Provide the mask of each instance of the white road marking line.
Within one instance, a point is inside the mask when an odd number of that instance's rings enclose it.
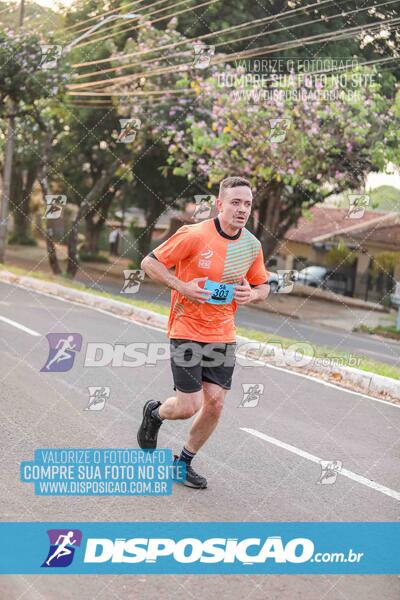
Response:
[[[280,367],[259,361],[256,359],[250,358],[244,355],[240,355],[255,363],[271,369],[275,369],[287,373],[285,374],[305,378],[319,384],[334,388],[341,392],[358,396],[399,409],[400,405],[393,402],[386,401],[363,393],[354,391],[320,379],[310,375],[299,373]],[[157,331],[166,334],[166,329],[159,328],[145,323],[141,323],[129,318],[117,315],[106,310],[97,307],[89,306],[79,302],[59,297],[49,293],[28,288],[16,283],[0,282],[9,285],[25,290],[53,299],[72,304],[78,307],[96,311],[107,316],[115,318],[139,326]]]
[[[17,322],[0,315],[0,321],[2,321],[19,329],[33,336],[41,336],[41,334]]]
[[[299,456],[306,459],[319,464],[322,459],[298,448],[250,428],[240,428],[241,430],[281,448],[282,448]],[[342,469],[337,473],[350,479],[395,499],[400,501],[400,492],[396,491],[346,469]]]

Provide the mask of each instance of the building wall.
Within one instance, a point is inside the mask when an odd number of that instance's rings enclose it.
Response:
[[[276,252],[279,256],[283,258],[287,269],[295,268],[294,265],[295,261],[300,257],[305,258],[308,263],[325,264],[320,262],[323,258],[323,253],[317,251],[309,244],[308,244],[285,240],[278,245]]]

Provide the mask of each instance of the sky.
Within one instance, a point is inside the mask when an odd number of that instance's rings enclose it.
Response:
[[[366,185],[366,189],[373,189],[380,186],[385,185],[391,186],[400,189],[400,175],[399,170],[391,175],[383,173],[370,173],[367,178]]]

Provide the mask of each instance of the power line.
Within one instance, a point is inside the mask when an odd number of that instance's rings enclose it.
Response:
[[[123,7],[123,9],[132,8],[144,1],[145,0],[136,0],[130,3],[105,12],[99,14],[82,21],[73,24],[63,29],[65,31],[81,26],[83,24],[88,23],[92,21],[98,21],[101,17],[105,17],[115,13],[119,13]],[[159,0],[154,2],[148,6],[139,6],[138,9],[149,8],[170,0]],[[86,28],[82,28],[72,33],[76,34],[86,31],[91,28],[90,26]]]
[[[83,91],[81,92],[68,92],[69,96],[77,95],[82,96],[142,96],[156,96],[168,94],[180,95],[184,92],[189,93],[195,93],[193,89],[187,88],[183,88],[179,90],[174,89],[160,90],[155,90],[144,92],[128,92],[124,93],[118,92],[117,93],[109,92],[95,93]]]
[[[115,97],[136,96],[163,95],[166,93],[174,93],[179,95],[194,94],[196,90],[190,89],[184,89],[180,90],[168,90],[148,92],[139,92],[141,93],[131,92],[124,93],[107,91],[101,92],[88,92],[84,91],[80,92],[70,92],[68,96],[84,96],[97,97],[108,96]],[[317,70],[310,72],[300,74],[302,76],[322,74],[332,74],[338,71],[349,71],[354,67],[347,66],[343,66],[338,68]],[[395,57],[385,57],[387,58],[377,59],[369,61],[365,61],[356,65],[360,67],[373,66],[376,64],[380,64],[390,62],[399,61],[399,59]],[[264,83],[276,81],[274,77],[268,79],[264,79]]]
[[[86,101],[90,103],[91,102],[98,104],[101,103],[105,103],[109,104],[110,103],[109,100],[100,100],[102,99],[90,100],[89,97]],[[73,94],[68,94],[71,95],[75,95]]]
[[[366,26],[362,25],[330,33],[324,33],[299,39],[294,42],[284,43],[280,43],[251,50],[247,50],[229,54],[217,56],[212,60],[212,64],[218,64],[241,58],[248,58],[270,53],[277,50],[282,50],[294,48],[300,45],[307,45],[315,43],[321,40],[328,41],[334,39],[344,39],[361,30],[370,31],[377,27],[381,27],[383,22],[379,21]],[[79,84],[70,84],[69,89],[76,89],[94,87],[105,84],[111,84],[113,86],[119,83],[135,80],[141,78],[148,78],[159,75],[186,70],[188,66],[185,62],[180,64],[164,67],[148,72],[144,72],[114,78],[110,80],[109,78],[98,81]],[[384,23],[397,22],[400,18],[393,18]]]
[[[304,11],[304,7],[300,7],[293,9],[269,16],[258,19],[254,19],[250,21],[213,32],[192,38],[194,40],[204,40],[219,34],[241,29],[248,26],[253,26],[253,24],[262,24],[269,21],[274,21],[278,18],[285,19],[295,15],[296,13]],[[76,63],[72,65],[73,67],[88,66],[94,64],[99,64],[112,61],[114,57],[108,57],[103,59],[84,62],[80,63]],[[339,3],[343,3],[347,0],[327,0],[323,0],[320,2],[316,2],[308,6],[307,8],[311,8],[325,4],[334,2],[337,6]],[[187,43],[187,39],[182,41],[177,42],[159,47],[158,50],[169,49],[167,48],[175,47]],[[145,50],[143,51],[130,53],[125,55],[124,58],[146,54],[152,51]]]
[[[262,53],[270,53],[271,49],[274,50],[276,49],[281,50],[296,48],[298,46],[297,42],[301,41],[303,45],[309,45],[323,40],[330,41],[335,39],[345,39],[362,30],[367,31],[371,31],[374,29],[382,27],[383,24],[387,24],[392,22],[393,25],[398,23],[400,19],[399,17],[395,17],[382,23],[382,21],[376,22],[368,26],[362,25],[347,29],[341,30],[338,32],[334,32],[330,35],[325,33],[298,40],[281,47],[278,43],[275,47],[267,46],[259,48],[255,54],[253,51],[244,51],[232,54],[236,58],[242,58],[258,56]],[[217,57],[217,61],[213,61],[213,64],[218,64],[226,61]]]
[[[188,0],[180,0],[170,6],[164,7],[151,12],[141,13],[137,13],[131,20],[137,20],[143,17],[147,19],[153,15],[168,10],[172,9],[182,4],[186,4]],[[102,28],[101,32],[97,30],[90,33],[84,38],[89,38],[95,36],[105,31],[113,30],[113,29],[121,27],[126,24],[122,21],[113,21],[106,27]],[[122,28],[118,31],[112,35],[118,35],[125,32],[131,29],[128,25],[128,28]],[[108,39],[106,35],[101,38],[95,38],[92,42],[100,41],[100,39]],[[87,31],[91,29],[90,27],[82,29],[82,32]],[[138,8],[144,8],[148,9],[155,4],[148,6]],[[173,17],[176,13],[173,13],[169,16]],[[120,15],[129,14],[121,12]],[[140,29],[140,25],[136,27]],[[81,44],[86,46],[86,41],[85,44]],[[78,44],[77,47],[81,47]]]
[[[320,6],[325,2],[323,1],[311,5],[300,7],[291,11],[285,11],[269,17],[258,20],[260,21],[274,20],[286,18],[290,17],[289,13],[299,11],[303,12],[308,10],[314,6]],[[128,27],[119,31],[113,33],[107,36],[103,36],[94,40],[79,45],[76,47],[80,47],[88,45],[97,41],[101,41],[120,34],[125,32],[137,30],[143,28],[144,24],[142,24],[132,27]],[[186,12],[192,9],[186,9],[157,19],[155,19],[151,22],[155,23],[162,20],[173,17]],[[73,66],[83,66],[89,64],[97,64],[111,60],[109,57],[100,61],[89,61],[85,63],[78,63]],[[366,10],[380,6],[386,3],[381,3],[383,4],[374,5],[352,11],[349,11],[346,15],[352,14],[361,10]],[[196,39],[204,39],[211,36],[216,35],[212,31],[211,33],[200,36]],[[224,31],[242,28],[244,24],[240,25],[234,26]],[[337,6],[340,0],[334,1],[336,0],[329,0],[327,1],[333,1]],[[204,3],[197,6],[197,7],[206,5],[208,3]],[[210,4],[214,1],[220,1],[218,0],[211,0]],[[326,20],[333,18],[328,16]],[[127,55],[128,56],[132,56],[134,53]],[[257,21],[253,20],[250,24]],[[171,7],[170,8],[176,6],[176,4]],[[320,18],[324,21],[323,17]],[[242,39],[248,39],[247,37]],[[112,28],[111,24],[109,27]]]
[[[143,22],[142,24],[124,29],[95,39],[84,42],[75,46],[76,48],[80,48],[106,39],[107,40],[111,38],[126,32],[130,31],[134,31],[138,29],[142,28],[146,25]],[[152,24],[162,21],[170,19],[176,16],[187,12],[192,10],[192,6],[191,8],[187,8],[168,15],[151,20]],[[197,5],[196,4],[196,8],[204,7],[205,6],[214,4],[222,0],[207,0]],[[186,1],[187,0],[183,0],[169,8],[171,8]],[[142,16],[148,17],[147,14]]]
[[[102,110],[106,111],[107,110],[111,110],[113,107],[113,105],[102,105],[86,104],[68,103],[68,106],[72,108],[84,108],[96,110]]]
[[[111,92],[71,92],[67,95],[76,96],[105,96],[109,95],[116,96],[134,96],[138,95],[143,96],[159,94],[172,93],[180,94],[183,92],[195,93],[193,89],[186,89],[179,90],[167,90],[150,92],[143,92],[139,93],[133,92],[124,93],[118,92],[115,93]],[[365,61],[356,65],[360,67],[371,66],[382,63],[399,61],[399,58],[390,56],[385,58],[380,58],[375,60]],[[348,71],[355,67],[346,66],[336,67],[332,69],[323,69],[319,71],[312,71],[311,73],[315,75],[324,73],[331,74],[337,71]],[[265,83],[275,81],[274,76],[269,79],[264,79]],[[301,74],[306,76],[306,73]]]
[[[276,20],[277,14],[259,19],[250,21],[234,26],[192,38],[190,38],[161,46],[155,49],[148,50],[144,50],[137,52],[133,52],[119,57],[112,57],[80,63],[76,63],[71,66],[75,67],[86,66],[108,62],[121,58],[125,59],[132,56],[138,56],[168,49],[187,44],[191,42],[204,40],[217,35],[248,27],[261,26],[266,22]],[[281,13],[283,19],[293,16],[296,12],[304,10],[302,8],[299,8]],[[309,7],[317,6],[328,3],[334,2],[334,0],[323,0],[320,2],[316,2]],[[338,2],[343,2],[347,0],[338,0]],[[226,44],[230,44],[230,40],[227,40]],[[393,0],[394,2],[398,0]]]
[[[157,57],[144,61],[130,63],[97,71],[76,75],[74,79],[80,79],[98,75],[101,74],[123,70],[141,65],[148,65],[158,61],[166,60],[169,61],[170,59],[188,55],[188,51],[184,51],[172,54],[165,58],[163,57]],[[322,16],[320,18],[273,30],[268,32],[268,35],[272,35],[284,31],[315,24],[322,21]],[[221,42],[214,44],[214,48],[221,46],[230,45],[249,39],[253,39],[265,35],[265,31],[258,34],[253,34],[236,39]],[[369,6],[345,13],[341,12],[330,16],[330,20],[340,17],[344,17],[348,15],[367,10],[369,10]],[[189,43],[195,41],[195,38],[191,40],[187,40],[167,45],[170,47]],[[396,3],[398,3],[398,0],[390,0],[375,6],[381,6]],[[143,52],[150,53],[159,52],[163,47]],[[253,26],[259,26],[262,24],[252,25]]]

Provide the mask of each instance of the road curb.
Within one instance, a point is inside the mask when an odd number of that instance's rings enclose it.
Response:
[[[139,308],[120,301],[109,298],[105,298],[80,290],[67,287],[57,283],[41,280],[26,276],[20,276],[4,270],[0,271],[0,281],[19,285],[27,289],[31,289],[76,302],[92,307],[101,309],[125,317],[131,317],[136,321],[152,325],[158,327],[165,328],[168,320],[168,317],[143,308]]]
[[[330,359],[326,359],[305,355],[301,348],[304,344],[299,342],[299,351],[286,350],[277,345],[257,341],[237,335],[237,340],[241,353],[254,359],[263,361],[291,371],[313,375],[340,386],[400,404],[400,381],[345,365],[336,364]]]
[[[278,345],[257,341],[253,339],[237,336],[238,349],[241,355],[249,358],[277,366],[292,371],[314,375],[337,385],[396,403],[400,403],[400,381],[380,375],[374,374],[349,366],[332,363],[332,359],[321,359],[305,355],[303,349],[305,343],[299,342],[297,350],[284,349]],[[84,291],[66,287],[57,283],[37,279],[30,277],[17,275],[1,269],[0,274],[0,282],[18,285],[22,287],[89,306],[165,330],[168,322],[168,317],[143,308],[135,307],[120,301],[101,297]]]

